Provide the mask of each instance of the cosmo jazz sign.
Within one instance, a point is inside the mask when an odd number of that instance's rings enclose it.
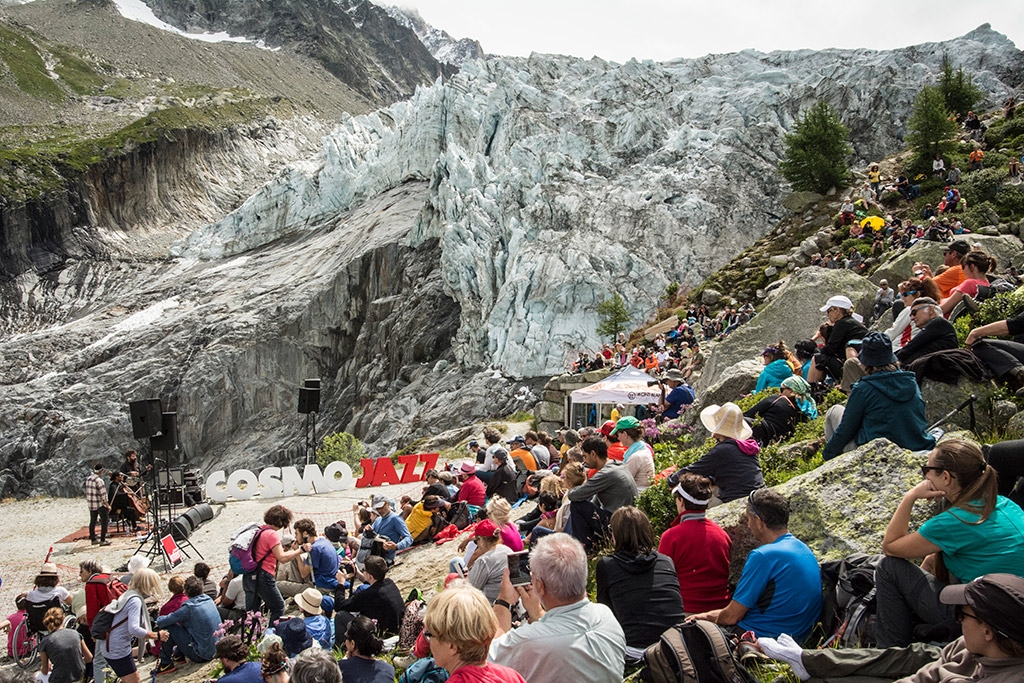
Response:
[[[311,495],[388,484],[410,483],[425,480],[427,471],[434,468],[438,459],[438,452],[398,456],[398,470],[389,458],[372,459],[366,458],[360,460],[363,474],[357,481],[349,464],[338,461],[332,462],[323,469],[314,464],[305,465],[301,475],[296,467],[267,467],[257,474],[249,470],[236,470],[228,474],[223,470],[212,473],[206,481],[206,495],[213,502],[226,502],[229,496],[237,500],[246,500],[254,497],[269,498],[297,495]]]

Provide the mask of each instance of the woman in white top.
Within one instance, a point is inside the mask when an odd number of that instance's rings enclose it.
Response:
[[[166,631],[152,631],[149,615],[144,599],[159,595],[162,589],[162,583],[157,573],[148,567],[137,571],[132,578],[127,591],[104,609],[114,613],[112,623],[113,628],[108,632],[106,639],[97,641],[97,647],[101,649],[107,664],[123,683],[140,683],[140,677],[132,652],[132,638],[138,638],[141,645],[145,640],[167,641],[170,634]]]
[[[942,297],[938,287],[931,278],[912,278],[901,283],[898,288],[899,296],[904,305],[903,309],[896,316],[892,325],[885,332],[886,336],[891,340],[893,352],[897,351],[919,333],[920,329],[913,325],[910,318],[910,314],[914,301],[922,297],[931,297],[936,301],[940,300],[936,296]]]

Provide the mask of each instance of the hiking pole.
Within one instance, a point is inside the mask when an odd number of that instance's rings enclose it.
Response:
[[[930,431],[948,422],[954,415],[962,410],[966,407],[969,407],[970,430],[976,433],[976,420],[974,404],[977,399],[977,395],[972,393],[965,401],[945,415],[933,424],[928,427],[926,431]]]

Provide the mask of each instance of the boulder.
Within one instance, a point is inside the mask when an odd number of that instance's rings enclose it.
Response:
[[[769,264],[777,268],[782,268],[787,266],[789,262],[789,258],[785,255],[774,255],[769,258]]]
[[[987,225],[976,228],[974,232],[975,235],[990,236],[998,236],[1000,232],[996,225]]]
[[[977,398],[974,405],[975,429],[978,433],[991,431],[997,426],[993,411],[993,395],[998,389],[992,381],[980,383],[972,382],[962,378],[955,386],[926,379],[921,387],[921,393],[926,405],[926,418],[929,424],[933,424],[965,402],[973,393]],[[953,415],[941,426],[947,432],[953,429],[971,430],[970,409],[966,407]]]
[[[564,407],[562,404],[543,401],[537,404],[534,410],[534,413],[537,419],[542,422],[557,422],[561,424],[565,422]]]
[[[813,206],[823,199],[823,196],[817,193],[806,191],[801,191],[788,194],[782,199],[782,203],[785,208],[794,213],[799,213]]]
[[[994,400],[992,409],[994,422],[997,428],[1004,429],[1012,418],[1019,412],[1016,404],[1008,400]]]
[[[1024,439],[1024,412],[1018,412],[1010,418],[1004,430],[1004,434],[1007,439]]]
[[[767,344],[782,338],[791,346],[801,339],[809,339],[826,318],[819,310],[831,295],[842,293],[851,298],[857,312],[866,317],[870,313],[876,288],[870,281],[849,271],[817,268],[804,268],[788,277],[764,307],[752,320],[738,328],[726,339],[711,348],[700,379],[695,388],[699,397],[721,379],[728,368],[743,360],[756,360]]]
[[[552,436],[563,426],[563,422],[538,422],[538,431],[542,431]]]
[[[721,293],[716,290],[709,288],[703,290],[701,297],[701,302],[706,305],[714,305],[721,299]]]
[[[893,288],[903,281],[912,277],[913,264],[918,261],[931,265],[933,271],[943,263],[943,251],[949,244],[927,241],[918,241],[909,248],[901,252],[895,257],[883,263],[869,278],[876,283],[885,277]],[[1002,235],[988,236],[976,233],[964,236],[970,244],[979,243],[985,252],[996,259],[1000,268],[1006,267],[1008,263],[1019,264],[1024,258],[1024,245],[1017,237],[1010,235]]]
[[[799,248],[801,252],[808,256],[812,256],[816,253],[820,252],[820,248],[817,240],[813,236],[807,238],[801,242]]]
[[[764,275],[770,278],[775,276],[778,272],[777,267],[773,266],[769,266],[764,269]]]
[[[763,368],[763,363],[759,360],[749,359],[738,362],[724,371],[718,381],[707,389],[697,393],[694,408],[687,422],[694,422],[700,409],[711,404],[721,404],[728,401],[734,402],[740,397],[753,391],[759,375]]]
[[[879,553],[889,519],[906,492],[920,481],[920,459],[886,439],[876,439],[849,453],[843,454],[815,469],[773,488],[789,500],[791,511],[789,530],[812,549],[820,561],[840,559],[854,552]],[[723,527],[737,526],[745,509],[745,500],[739,500],[711,509],[707,516]],[[911,525],[916,526],[926,519],[934,508],[933,504],[920,503],[915,506]]]

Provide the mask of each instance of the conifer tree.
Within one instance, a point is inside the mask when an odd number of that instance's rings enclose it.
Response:
[[[611,336],[613,343],[620,332],[623,332],[630,319],[630,315],[622,297],[616,292],[611,298],[601,301],[598,305],[597,310],[600,321],[597,327],[597,333],[601,336]]]
[[[930,161],[937,154],[943,153],[951,144],[959,129],[958,125],[947,110],[944,96],[940,87],[934,86],[925,86],[916,97],[912,113],[907,123],[908,127],[907,141],[915,153],[914,167],[924,172],[931,168]]]
[[[961,117],[965,116],[983,97],[983,93],[964,72],[962,68],[954,69],[948,55],[943,55],[942,72],[940,78],[939,87],[942,93],[947,110]]]
[[[826,103],[821,99],[795,123],[793,130],[783,138],[786,147],[785,158],[780,167],[782,174],[796,190],[824,193],[833,188],[840,188],[846,185],[850,177],[847,162],[852,150],[847,140],[849,131]]]

